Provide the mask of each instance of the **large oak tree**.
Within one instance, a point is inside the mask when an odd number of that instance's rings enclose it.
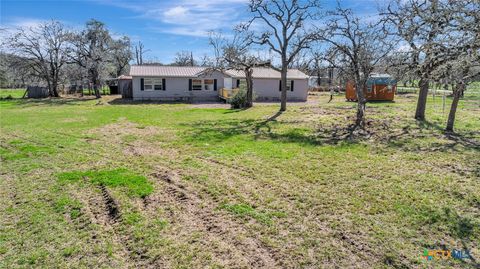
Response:
[[[250,0],[249,8],[254,17],[246,24],[247,28],[252,28],[253,23],[262,30],[254,31],[253,41],[258,44],[266,46],[280,57],[280,68],[276,68],[281,74],[281,104],[280,111],[286,111],[287,89],[287,73],[288,67],[292,62],[299,52],[310,47],[311,43],[317,40],[318,36],[317,32],[308,24],[315,19],[319,13],[320,4],[318,0],[307,0],[303,1],[295,0]]]
[[[68,44],[68,34],[63,24],[57,21],[41,22],[38,26],[27,28],[20,28],[6,42],[7,46],[11,52],[23,60],[20,64],[28,70],[30,74],[39,78],[47,84],[50,96],[59,97],[58,89],[63,67],[67,62]]]

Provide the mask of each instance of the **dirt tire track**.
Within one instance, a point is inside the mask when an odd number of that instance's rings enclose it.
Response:
[[[154,265],[145,254],[146,250],[133,248],[130,242],[133,240],[129,234],[123,234],[118,231],[122,221],[119,206],[111,194],[105,186],[101,185],[98,188],[100,193],[85,189],[81,192],[75,192],[73,196],[83,203],[82,212],[88,218],[83,218],[83,221],[79,223],[78,229],[84,229],[91,224],[95,224],[102,228],[99,232],[94,231],[92,238],[93,242],[101,240],[98,238],[110,239],[115,245],[118,250],[114,252],[115,260],[121,261],[125,268],[162,268],[163,264],[157,264],[160,262],[156,260]]]
[[[100,231],[93,229],[92,240],[93,242],[97,242],[103,239],[106,240],[110,239],[118,250],[114,252],[114,258],[126,266],[126,268],[136,268],[131,259],[130,260],[131,255],[124,242],[115,230],[116,220],[112,219],[108,214],[109,210],[102,193],[97,193],[87,187],[78,192],[71,192],[75,198],[83,204],[81,211],[85,217],[80,219],[80,221],[77,225],[77,229],[85,229],[92,224],[100,226]]]
[[[364,256],[371,256],[371,253],[367,250],[370,250],[366,244],[367,249],[357,247],[357,244],[352,244],[347,240],[341,236],[337,238],[342,246],[347,250],[351,251],[360,262]],[[239,170],[244,172],[248,174],[251,178],[256,178],[255,172],[252,170],[246,169],[240,166],[234,166],[224,162],[212,159],[199,156],[195,156],[199,159],[209,163],[210,164],[223,167],[221,169],[228,169],[232,170],[236,172]],[[290,192],[285,192],[284,189],[276,187],[269,185],[264,187],[273,188],[286,199],[292,199]],[[330,227],[324,223],[319,223],[322,229],[333,236],[335,235],[334,231]],[[281,252],[274,253],[272,249],[273,257],[278,256],[277,260],[282,267],[287,266],[282,263]],[[362,254],[358,254],[359,251],[364,253]],[[269,248],[266,245],[265,248]],[[363,265],[367,266],[366,264]]]
[[[209,201],[199,198],[195,191],[185,186],[180,182],[178,174],[174,172],[170,172],[164,169],[151,175],[163,182],[165,192],[162,194],[157,194],[151,197],[147,197],[144,203],[146,211],[151,211],[154,206],[169,204],[174,204],[182,208],[182,213],[188,222],[193,224],[195,229],[199,230],[207,235],[207,240],[222,242],[229,249],[235,250],[225,253],[216,251],[219,259],[228,263],[224,266],[231,267],[239,267],[239,264],[235,263],[236,259],[240,258],[247,264],[249,268],[278,268],[279,266],[272,249],[268,248],[256,238],[247,238],[247,240],[240,240],[234,236],[238,234],[247,234],[245,228],[235,222],[214,213],[216,207],[214,202]],[[234,257],[235,253],[240,253],[240,257]]]

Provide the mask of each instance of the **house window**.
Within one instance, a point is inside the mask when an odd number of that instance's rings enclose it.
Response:
[[[205,79],[204,82],[204,90],[214,90],[214,80],[212,79]]]
[[[287,80],[286,90],[289,91],[291,91],[291,80]]]
[[[145,91],[162,90],[162,79],[144,79],[144,89]]]
[[[200,79],[193,79],[192,82],[192,90],[202,90],[202,80]]]
[[[162,79],[156,79],[152,82],[154,82],[154,90],[161,90],[163,89],[162,84]]]
[[[147,91],[152,91],[154,86],[153,86],[154,84],[152,79],[144,79],[144,90]]]

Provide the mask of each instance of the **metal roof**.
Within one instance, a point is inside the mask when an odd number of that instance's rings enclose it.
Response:
[[[130,68],[130,76],[149,76],[172,77],[197,77],[205,71],[209,69],[209,67],[176,66],[142,65],[132,65]],[[262,68],[253,68],[253,78],[280,79],[280,72],[277,71],[271,68]],[[290,79],[308,79],[308,76],[299,70],[295,69],[288,69],[287,78]],[[224,72],[228,76],[235,78],[245,78],[244,70],[235,70],[231,69]]]
[[[281,73],[271,68],[263,68],[257,67],[259,68],[253,68],[253,78],[280,79],[281,77]],[[287,78],[290,79],[307,79],[308,77],[306,74],[297,69],[288,69],[287,74]],[[226,70],[225,73],[230,76],[236,78],[244,78],[245,76],[244,71],[242,70],[237,70],[229,69],[231,70]]]
[[[374,84],[377,85],[395,85],[396,83],[396,79],[392,77],[392,76],[388,74],[384,74],[372,73],[370,77],[368,78],[367,82],[367,86],[369,87]]]
[[[130,76],[152,76],[175,77],[196,77],[205,70],[208,68],[206,67],[180,66],[169,66],[147,65],[132,65],[130,68]]]

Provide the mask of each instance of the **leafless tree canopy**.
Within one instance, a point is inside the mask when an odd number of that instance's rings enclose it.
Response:
[[[140,41],[137,42],[134,47],[136,64],[139,65],[145,64],[144,63],[144,57],[145,53],[149,51],[148,49],[145,49],[144,44]]]
[[[246,101],[242,106],[245,107],[251,107],[253,104],[253,68],[261,66],[270,66],[270,62],[262,60],[251,53],[250,51],[253,41],[251,32],[236,29],[234,37],[230,40],[226,39],[220,32],[211,32],[210,35],[209,42],[214,51],[214,58],[211,62],[214,69],[221,70],[231,69],[243,71],[245,75],[247,88]]]
[[[193,56],[193,52],[187,51],[181,51],[176,53],[173,63],[170,65],[179,66],[197,66],[197,62],[194,60]]]
[[[251,12],[254,17],[247,23],[240,26],[247,31],[251,28],[253,23],[258,23],[264,30],[256,32],[252,37],[253,42],[259,45],[266,46],[280,57],[281,65],[277,70],[281,72],[281,106],[280,111],[286,111],[287,87],[287,69],[290,64],[302,50],[309,48],[310,44],[318,39],[318,33],[307,24],[318,17],[320,5],[318,0],[299,1],[295,0],[290,1],[286,0],[251,0],[249,6]]]
[[[19,59],[23,59],[24,61],[17,63],[24,68],[28,69],[30,74],[42,79],[47,85],[51,96],[58,97],[58,87],[63,65],[67,62],[68,45],[67,41],[68,35],[64,26],[59,22],[53,21],[42,23],[36,27],[18,29],[16,33],[6,41],[7,45]]]
[[[111,74],[117,77],[123,74],[127,74],[129,63],[132,59],[132,53],[131,49],[130,38],[126,36],[124,36],[117,40],[112,40],[111,51],[112,63],[114,67],[114,71]]]
[[[377,26],[363,21],[353,13],[351,9],[345,9],[339,6],[333,11],[328,12],[328,19],[322,35],[322,40],[329,45],[324,59],[332,66],[348,76],[354,83],[358,100],[357,116],[356,120],[355,127],[364,127],[364,117],[366,100],[363,91],[370,75],[374,70],[380,60],[384,59],[394,46]]]
[[[111,62],[112,48],[112,39],[108,30],[103,23],[95,20],[87,21],[86,29],[78,33],[73,33],[71,36],[72,45],[74,49],[70,57],[70,59],[84,70],[88,79],[93,86],[94,91],[97,98],[101,98],[99,88],[101,85],[101,78],[104,77],[107,70],[106,65]]]
[[[393,0],[381,14],[385,23],[385,29],[398,38],[404,43],[403,53],[407,56],[405,63],[420,79],[420,92],[415,117],[419,120],[425,120],[425,111],[429,85],[434,71],[439,67],[458,58],[461,52],[471,47],[475,43],[472,39],[478,38],[479,24],[479,2],[475,0],[465,1],[411,0],[407,1]]]

